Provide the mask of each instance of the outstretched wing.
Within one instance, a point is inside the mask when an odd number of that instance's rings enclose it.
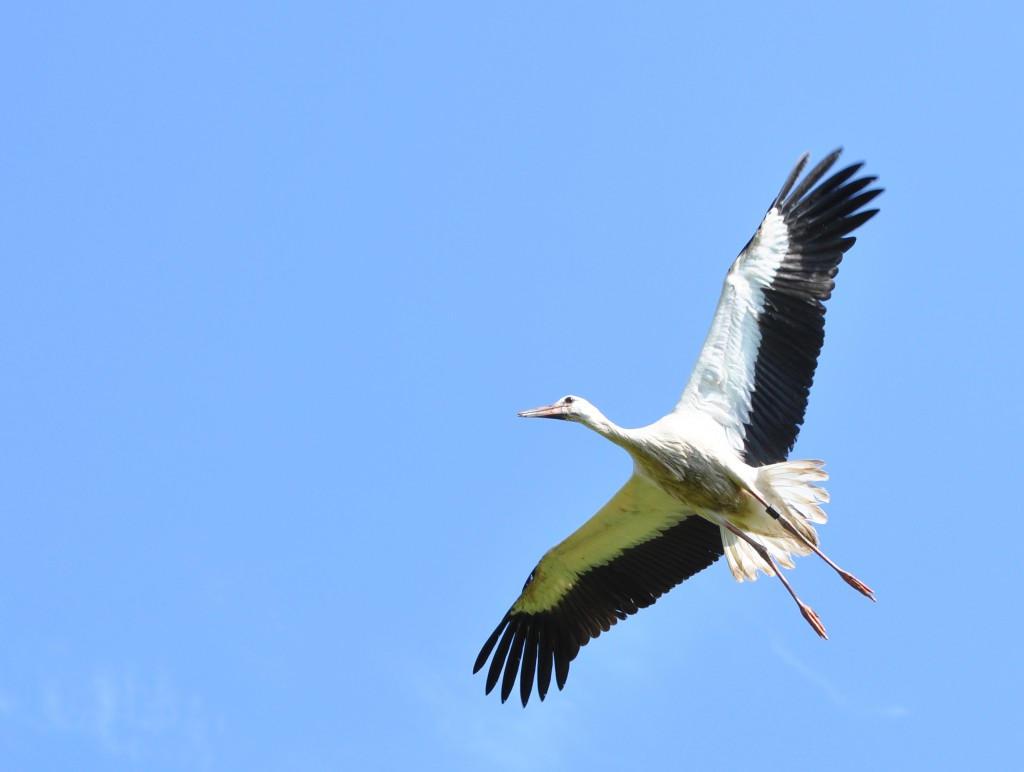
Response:
[[[553,669],[559,690],[564,686],[570,665],[581,647],[620,620],[654,603],[659,596],[716,561],[724,553],[718,526],[692,513],[644,478],[635,474],[606,505],[571,536],[547,552],[530,575],[522,593],[484,645],[473,667],[476,674],[493,654],[485,687],[489,694],[500,678],[502,703],[510,696],[518,673],[521,699],[525,707],[532,691],[535,676],[539,696],[543,700],[549,687]]]
[[[863,164],[849,166],[820,183],[841,153],[837,149],[812,169],[794,189],[809,157],[805,154],[792,171],[752,239],[747,244],[729,270],[712,324],[695,368],[675,412],[697,411],[710,416],[724,427],[732,444],[753,467],[785,460],[795,442],[804,417],[818,357],[824,340],[824,301],[830,297],[840,261],[856,240],[848,235],[879,211],[862,209],[883,190],[867,189],[876,177],[855,177]]]

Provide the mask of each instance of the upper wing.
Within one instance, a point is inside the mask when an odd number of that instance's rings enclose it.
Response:
[[[861,210],[882,191],[878,189],[865,190],[876,177],[854,177],[863,164],[851,165],[818,184],[842,152],[837,149],[812,169],[794,190],[794,186],[808,159],[807,153],[800,159],[754,235],[729,270],[712,324],[695,368],[675,412],[698,411],[710,416],[725,428],[731,444],[753,466],[784,461],[795,442],[804,417],[817,360],[824,338],[824,301],[830,297],[840,261],[856,240],[847,235],[877,213],[877,209]]]
[[[520,668],[520,694],[524,707],[529,699],[535,674],[539,696],[543,700],[548,690],[553,665],[559,690],[565,685],[570,663],[584,644],[627,616],[650,605],[665,592],[716,561],[724,553],[718,526],[692,513],[647,480],[635,474],[606,505],[571,536],[547,552],[526,581],[523,592],[484,645],[473,667],[478,673],[494,650],[485,688],[490,694],[504,669],[501,691],[502,703],[509,697]]]

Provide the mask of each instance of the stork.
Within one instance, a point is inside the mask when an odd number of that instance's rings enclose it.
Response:
[[[735,580],[755,580],[759,572],[779,578],[809,624],[822,639],[828,636],[817,614],[798,597],[779,567],[793,568],[793,557],[816,553],[862,594],[874,601],[873,590],[830,560],[819,548],[814,524],[825,524],[828,493],[818,484],[827,479],[822,460],[787,461],[803,420],[824,334],[824,301],[830,297],[840,261],[856,240],[849,234],[876,214],[878,209],[863,209],[883,190],[870,187],[876,177],[857,175],[863,164],[852,164],[822,181],[841,153],[837,148],[798,182],[810,155],[801,156],[757,230],[731,266],[698,361],[674,410],[653,424],[639,429],[619,428],[583,397],[569,395],[548,406],[522,411],[519,416],[577,421],[623,448],[634,460],[630,480],[588,521],[545,554],[529,576],[521,594],[483,646],[473,668],[476,674],[488,662],[486,693],[501,681],[501,701],[508,700],[518,675],[521,702],[525,708],[535,683],[540,700],[545,699],[553,673],[559,690],[564,687],[571,664],[582,646],[725,555]]]

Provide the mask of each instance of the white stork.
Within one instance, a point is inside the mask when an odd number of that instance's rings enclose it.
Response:
[[[824,301],[830,297],[840,261],[856,240],[848,235],[879,211],[863,208],[883,191],[869,187],[876,177],[855,177],[863,164],[852,165],[821,181],[841,153],[836,149],[796,184],[809,158],[805,153],[788,177],[757,230],[728,271],[712,323],[695,368],[674,411],[653,424],[639,429],[621,429],[580,396],[567,396],[552,405],[522,412],[518,415],[577,421],[625,449],[635,462],[632,476],[604,507],[573,534],[546,553],[530,575],[521,594],[484,645],[473,667],[477,673],[493,654],[485,683],[488,694],[501,679],[501,702],[509,698],[518,674],[522,704],[526,706],[535,680],[542,701],[554,676],[560,690],[582,645],[711,564],[724,553],[736,580],[756,580],[758,571],[779,577],[814,630],[825,639],[825,629],[813,610],[799,599],[777,566],[793,567],[792,555],[818,554],[852,586],[874,601],[873,591],[821,553],[813,525],[827,522],[821,506],[829,494],[816,484],[828,479],[821,460],[786,461],[802,423],[824,333]]]

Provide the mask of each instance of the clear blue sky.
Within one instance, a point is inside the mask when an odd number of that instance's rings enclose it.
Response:
[[[997,768],[1017,759],[1022,673],[1020,432],[1024,78],[1022,4],[764,3],[152,3],[19,3],[5,10],[0,37],[0,751],[6,770],[497,770]],[[826,623],[832,640],[817,640],[776,581],[738,585],[719,563],[581,651],[565,690],[527,708],[499,702],[470,671],[475,655],[542,553],[588,518],[630,473],[626,454],[578,426],[517,420],[514,413],[577,392],[624,426],[649,424],[675,404],[706,331],[724,273],[803,150],[821,155],[841,144],[888,189],[841,270],[799,456],[828,459],[833,497],[823,545],[879,593],[874,606],[807,558],[789,576]]]

